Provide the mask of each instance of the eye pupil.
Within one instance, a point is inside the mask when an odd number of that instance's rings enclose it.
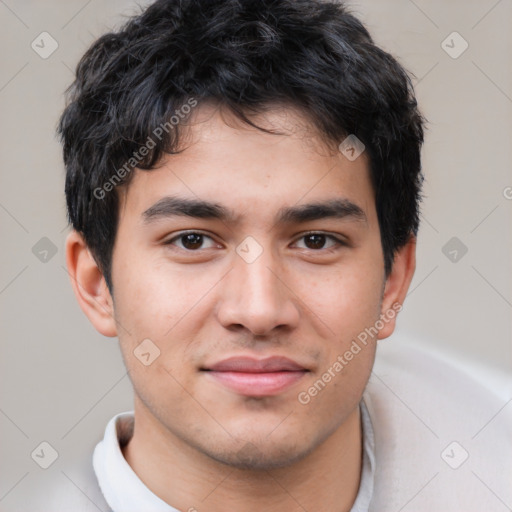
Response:
[[[313,234],[305,236],[306,244],[307,247],[308,245],[308,248],[315,249],[320,249],[324,246],[325,242],[326,236],[321,234]],[[312,242],[313,243],[308,244],[308,240]]]
[[[190,234],[183,235],[181,238],[183,246],[187,248],[188,249],[197,249],[201,247],[203,240],[203,235],[194,233],[188,233]]]

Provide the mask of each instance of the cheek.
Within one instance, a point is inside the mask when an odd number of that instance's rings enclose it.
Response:
[[[211,309],[212,293],[208,293],[218,280],[214,272],[199,272],[191,265],[179,270],[172,268],[164,262],[148,262],[136,266],[124,262],[116,268],[115,295],[115,320],[123,327],[118,329],[120,346],[125,364],[128,369],[135,388],[140,395],[145,395],[145,401],[151,404],[155,394],[160,397],[181,395],[184,391],[178,382],[188,389],[193,389],[193,384],[190,380],[194,374],[190,367],[191,355],[197,349],[196,345]],[[126,258],[126,262],[142,262],[142,259]],[[151,363],[146,366],[148,356],[141,356],[150,352]]]
[[[326,272],[324,277],[318,275],[310,281],[306,280],[303,285],[304,303],[328,326],[330,334],[344,343],[375,322],[379,316],[383,282],[383,276],[378,270],[378,266],[355,265],[338,268],[339,270]]]
[[[311,287],[310,300],[308,304],[327,327],[328,338],[323,344],[323,351],[319,369],[315,377],[313,388],[307,389],[303,400],[311,400],[311,410],[319,414],[326,413],[333,403],[340,403],[355,405],[360,398],[371,372],[375,355],[376,343],[376,331],[372,329],[379,318],[384,274],[380,270],[380,262],[370,263],[362,257],[354,261],[353,265],[346,265],[324,280],[320,279]]]
[[[138,338],[143,337],[155,338],[155,341],[163,341],[195,307],[201,299],[208,287],[209,282],[208,273],[193,272],[192,265],[179,270],[171,268],[162,261],[155,261],[143,262],[142,258],[128,258],[124,261],[130,261],[130,266],[123,262],[117,268],[115,284],[115,309],[116,319],[124,324],[128,331]]]

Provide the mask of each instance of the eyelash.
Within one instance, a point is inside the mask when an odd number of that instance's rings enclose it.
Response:
[[[297,240],[300,240],[308,236],[315,235],[321,235],[335,242],[337,244],[335,246],[324,249],[311,249],[305,248],[308,250],[318,253],[320,252],[329,253],[333,252],[341,247],[347,246],[349,244],[341,239],[333,235],[329,234],[319,231],[310,231],[301,235]],[[209,238],[214,241],[213,237],[205,233],[198,231],[190,230],[192,231],[185,231],[181,232],[172,238],[164,242],[165,245],[174,245],[173,242],[180,239],[185,236],[189,234],[193,234],[200,235],[204,237]],[[193,250],[177,247],[177,249],[191,253],[198,252],[202,249]]]

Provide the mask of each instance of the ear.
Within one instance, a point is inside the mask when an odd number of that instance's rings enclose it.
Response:
[[[108,337],[113,337],[117,335],[116,325],[114,315],[113,301],[102,273],[90,252],[82,236],[74,230],[68,236],[66,242],[66,260],[67,268],[75,295],[81,308],[98,332]]]
[[[383,295],[381,309],[381,319],[384,326],[379,330],[378,339],[384,339],[390,336],[394,331],[396,324],[396,318],[401,309],[414,274],[416,263],[416,237],[411,236],[408,242],[395,253],[392,269],[386,280]]]

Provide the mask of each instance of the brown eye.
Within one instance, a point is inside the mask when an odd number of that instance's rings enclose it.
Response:
[[[203,242],[203,235],[195,233],[190,233],[180,237],[183,246],[187,249],[192,250],[199,249]]]
[[[309,249],[322,249],[326,241],[326,236],[324,235],[317,234],[314,234],[310,235],[304,236],[305,244]]]
[[[196,232],[189,232],[187,233],[182,233],[166,242],[166,245],[175,245],[181,249],[189,251],[196,251],[202,249],[211,248],[215,246],[215,243],[212,238],[204,234]]]
[[[299,240],[299,242],[303,241],[303,245],[298,244],[300,248],[304,248],[314,250],[330,249],[338,245],[343,245],[343,243],[339,240],[333,236],[320,233],[310,233],[302,236]]]

